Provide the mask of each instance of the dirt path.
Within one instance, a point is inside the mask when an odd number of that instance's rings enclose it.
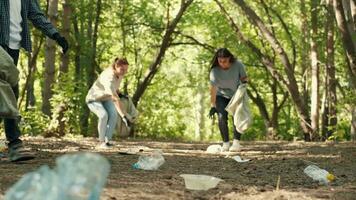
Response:
[[[356,144],[348,143],[331,144],[317,143],[258,142],[243,142],[244,150],[237,154],[243,158],[252,160],[246,163],[238,163],[225,155],[214,155],[205,153],[206,148],[211,144],[195,143],[183,143],[140,141],[124,141],[115,143],[117,145],[111,151],[99,152],[111,162],[111,171],[101,199],[189,199],[356,199]],[[0,162],[0,193],[4,194],[6,190],[26,173],[36,170],[41,165],[54,166],[55,158],[63,154],[81,151],[89,151],[94,152],[94,139],[57,139],[27,138],[25,143],[37,151],[37,159],[21,164],[13,164],[3,158]],[[117,152],[137,147],[143,147],[144,153],[157,149],[162,149],[166,161],[158,171],[146,171],[133,169],[131,165],[137,161],[139,155],[122,155]],[[178,175],[185,174],[204,174],[218,177],[224,180],[215,188],[205,191],[192,191],[185,189],[183,179]],[[319,166],[333,173],[338,178],[328,186],[319,186],[303,173],[303,169],[310,163],[315,163]],[[278,177],[280,175],[280,191],[275,190]]]

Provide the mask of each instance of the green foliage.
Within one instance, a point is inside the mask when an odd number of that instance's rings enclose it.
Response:
[[[21,112],[21,116],[22,118],[20,124],[20,130],[21,130],[23,134],[33,136],[42,135],[47,129],[50,121],[49,117],[45,115],[40,111],[34,108],[27,111],[25,111]]]

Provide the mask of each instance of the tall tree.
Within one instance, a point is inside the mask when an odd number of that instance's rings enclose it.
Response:
[[[333,0],[333,3],[335,15],[339,31],[340,31],[343,44],[344,48],[346,52],[347,60],[347,69],[349,73],[350,81],[350,86],[352,94],[352,96],[356,96],[356,46],[352,38],[355,34],[356,36],[355,30],[355,26],[351,26],[351,28],[347,25],[346,14],[344,10],[344,7],[341,0]],[[351,134],[353,139],[356,139],[356,106],[354,102],[351,106],[351,113],[352,117],[351,122]],[[348,2],[351,4],[352,1]]]
[[[334,59],[335,55],[334,40],[334,13],[332,0],[328,0],[327,3],[327,8],[326,8],[328,12],[326,21],[325,25],[325,29],[327,34],[326,43],[326,53],[325,84],[324,90],[325,96],[324,94],[325,101],[324,99],[323,107],[322,128],[323,126],[322,135],[326,138],[330,137],[335,131],[337,123],[337,108],[336,110],[337,102],[336,84],[335,67],[335,63]]]
[[[95,80],[97,76],[96,75],[96,69],[98,66],[96,61],[98,37],[99,25],[101,22],[100,18],[102,13],[102,2],[101,0],[97,0],[95,4],[96,7],[95,12],[95,19],[89,19],[88,25],[87,36],[90,40],[89,46],[90,50],[89,49],[88,57],[87,80],[87,86],[88,90],[91,87]],[[81,122],[82,132],[86,134],[88,129],[89,110],[86,105],[85,107],[84,105],[83,115],[82,113]],[[94,20],[94,27],[93,25],[93,21]]]
[[[302,86],[301,91],[304,102],[308,102],[309,100],[308,87],[309,67],[310,61],[308,54],[309,55],[310,44],[309,46],[308,39],[310,38],[309,31],[308,20],[309,22],[308,17],[305,0],[301,0],[300,5],[301,25],[301,35],[300,42],[301,40],[300,57],[300,72],[302,76],[301,84]]]
[[[63,9],[62,28],[62,34],[65,38],[69,39],[70,37],[70,27],[71,9],[70,0],[63,0]],[[61,54],[61,62],[59,70],[62,75],[62,73],[66,73],[68,72],[69,60],[69,52],[65,54]]]
[[[51,116],[51,107],[50,100],[53,94],[52,87],[55,80],[55,64],[56,50],[55,41],[51,39],[47,38],[46,40],[45,49],[45,58],[44,69],[45,67],[44,76],[44,80],[42,88],[42,112],[48,116]],[[48,8],[48,14],[50,22],[56,27],[57,26],[58,6],[58,0],[49,0]]]
[[[320,4],[319,0],[311,0],[311,49],[310,53],[311,67],[311,124],[313,131],[314,136],[315,138],[318,134],[319,124],[319,109],[320,105],[319,84],[319,77],[318,44],[317,40],[318,36],[318,16],[319,4]]]

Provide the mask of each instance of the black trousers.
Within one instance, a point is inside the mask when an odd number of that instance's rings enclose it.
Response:
[[[218,114],[218,123],[219,129],[224,143],[225,142],[229,142],[229,137],[228,118],[228,113],[225,109],[228,104],[230,100],[230,99],[217,95],[216,98],[216,107]],[[236,139],[240,140],[241,136],[241,132],[240,134],[236,129],[235,125],[233,125],[234,140],[235,139]]]
[[[4,120],[5,132],[6,138],[9,143],[8,146],[11,147],[11,146],[21,144],[22,142],[19,138],[21,134],[18,124],[18,120],[16,119],[9,119],[5,118]],[[19,50],[10,49],[9,47],[5,46],[2,45],[2,46],[7,53],[13,58],[15,65],[17,65],[19,57]],[[19,88],[18,83],[16,86],[12,88],[13,91],[15,95],[16,99],[18,99],[19,95]]]

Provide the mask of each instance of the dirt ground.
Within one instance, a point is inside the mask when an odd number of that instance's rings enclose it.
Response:
[[[107,151],[99,151],[111,162],[111,171],[106,185],[100,198],[104,200],[127,199],[242,199],[329,199],[356,199],[356,143],[335,143],[273,142],[242,142],[243,147],[242,151],[233,155],[238,155],[245,159],[251,159],[251,162],[239,163],[232,159],[226,154],[209,154],[204,152],[211,143],[185,143],[127,140],[115,142],[115,147]],[[81,139],[25,138],[25,144],[37,152],[37,159],[18,164],[10,163],[5,157],[0,160],[0,192],[2,196],[22,175],[37,169],[42,165],[54,166],[56,157],[68,153],[82,151],[99,152],[94,149],[95,139]],[[148,171],[133,169],[132,164],[136,162],[139,156],[138,154],[130,155],[125,155],[118,153],[124,151],[135,151],[142,148],[144,153],[148,153],[155,149],[159,149],[163,151],[166,162],[156,171]],[[224,180],[216,187],[207,191],[193,191],[185,189],[184,181],[179,174],[202,174],[214,176]],[[321,186],[303,173],[303,169],[308,165],[313,163],[327,170],[336,176],[336,180],[327,186]],[[279,191],[276,187],[278,177],[280,177]]]

